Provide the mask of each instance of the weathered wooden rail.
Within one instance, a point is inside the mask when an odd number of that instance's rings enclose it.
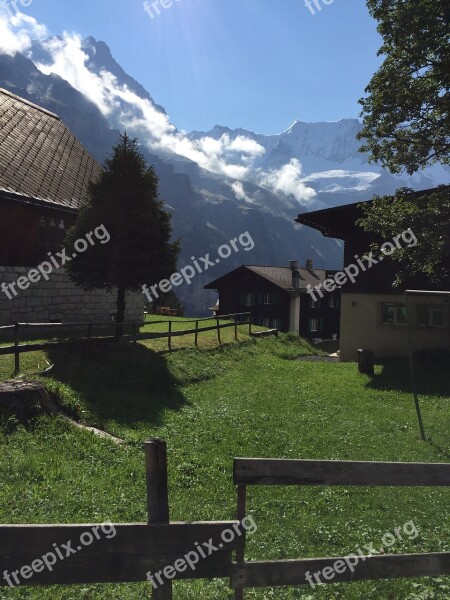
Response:
[[[116,341],[116,336],[109,336],[93,337],[93,327],[112,328],[115,324],[102,322],[98,323],[94,322],[82,323],[17,323],[13,325],[0,327],[0,333],[13,332],[14,336],[14,345],[0,347],[0,356],[15,355],[15,374],[20,372],[20,354],[29,352],[44,351],[71,346],[80,342],[94,340],[98,343],[107,343]],[[195,335],[195,345],[198,346],[199,334],[211,331],[217,331],[218,341],[221,345],[221,337],[220,333],[222,329],[233,327],[235,331],[235,339],[238,340],[238,325],[249,325],[249,334],[252,333],[251,313],[234,313],[234,314],[183,321],[181,323],[195,323],[195,328],[178,330],[174,330],[177,321],[169,320],[149,322],[145,325],[154,325],[167,324],[168,328],[167,332],[151,332],[139,333],[140,324],[131,322],[122,324],[132,328],[132,334],[121,335],[121,341],[128,341],[134,343],[140,340],[168,339],[168,350],[172,352],[172,339],[188,335]],[[20,336],[21,330],[28,329],[34,330],[53,329],[67,330],[72,328],[85,329],[86,334],[74,338],[56,341],[50,341],[20,344]],[[212,321],[216,323],[209,327],[202,327],[201,324],[207,321]],[[220,323],[225,320],[230,322]],[[243,318],[247,320],[238,320]]]
[[[261,459],[236,458],[234,462],[234,482],[237,487],[238,498],[237,515],[238,520],[245,519],[247,486],[257,485],[298,486],[302,485],[323,486],[450,486],[450,464],[397,463],[375,462],[300,460]],[[235,600],[243,600],[245,588],[309,585],[307,575],[326,569],[334,574],[331,581],[324,580],[324,584],[370,580],[442,575],[450,575],[450,552],[396,555],[383,555],[359,557],[357,565],[352,568],[345,568],[347,557],[269,561],[245,562],[244,547],[237,550],[237,562],[232,566],[231,584],[235,592]],[[340,572],[333,570],[336,564],[340,565]]]

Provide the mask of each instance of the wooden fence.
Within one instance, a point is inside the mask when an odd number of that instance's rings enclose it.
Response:
[[[237,517],[240,522],[245,517],[247,486],[256,485],[262,486],[271,485],[287,486],[298,485],[329,486],[450,486],[450,464],[395,463],[373,462],[259,459],[236,458],[234,462],[234,481],[238,491]],[[235,600],[243,600],[245,588],[308,585],[307,573],[314,573],[328,569],[328,573],[334,573],[332,580],[322,580],[324,584],[367,580],[390,579],[450,574],[450,552],[397,555],[383,555],[359,557],[357,568],[345,568],[347,557],[249,562],[245,562],[244,546],[237,550],[237,562],[232,565],[231,585],[235,591]],[[333,568],[340,564],[339,572]]]
[[[223,533],[238,527],[237,521],[183,523],[169,522],[169,509],[167,481],[166,443],[159,440],[151,440],[145,444],[146,456],[148,523],[110,524],[110,529],[114,528],[116,535],[95,540],[90,545],[80,546],[76,545],[86,532],[100,529],[101,525],[0,525],[0,585],[8,585],[6,578],[1,575],[7,573],[14,584],[14,572],[24,586],[141,582],[146,582],[149,570],[154,574],[160,572],[197,548],[197,544],[209,542],[214,544],[216,551],[197,562],[194,569],[172,570],[171,577],[182,579],[229,578],[232,561],[232,553],[244,543],[243,538],[236,534],[231,541],[225,541]],[[57,548],[65,552],[69,542],[74,552],[63,560],[52,561],[52,570],[42,568],[42,558],[49,553],[58,554]],[[171,580],[155,589],[148,581],[154,600],[170,600],[172,596]]]
[[[116,336],[93,337],[93,327],[112,327],[116,324],[88,322],[90,323],[17,323],[13,325],[0,327],[0,334],[11,332],[14,337],[14,345],[0,347],[0,355],[15,355],[15,374],[20,372],[20,353],[43,351],[71,346],[82,341],[87,341],[95,339],[96,342],[111,342],[116,341]],[[220,330],[233,327],[235,331],[235,339],[238,340],[238,325],[248,325],[250,336],[252,332],[251,313],[247,312],[181,321],[184,324],[195,323],[195,328],[180,330],[174,330],[174,325],[177,321],[170,320],[152,321],[146,325],[156,325],[167,324],[168,330],[164,332],[152,332],[140,333],[139,329],[141,325],[137,323],[123,323],[124,327],[128,326],[133,330],[131,334],[121,336],[120,340],[135,343],[140,340],[168,339],[168,350],[172,352],[172,338],[190,335],[195,335],[195,345],[198,346],[199,334],[211,331],[217,331],[218,344],[222,344]],[[25,329],[58,329],[62,330],[72,328],[84,329],[86,334],[67,340],[34,343],[20,344],[20,334]],[[206,321],[215,321],[214,325],[207,327],[199,326]],[[231,322],[220,323],[225,320]]]
[[[68,542],[82,539],[83,535],[102,525],[0,525],[0,574],[8,573],[12,582],[15,573],[22,578],[21,585],[53,585],[146,582],[148,571],[165,574],[165,583],[159,586],[148,585],[154,600],[173,600],[172,579],[197,579],[230,578],[236,599],[243,599],[245,588],[308,585],[306,574],[333,568],[339,561],[344,567],[348,557],[271,561],[245,562],[245,532],[238,529],[246,515],[246,487],[252,485],[398,486],[450,486],[450,464],[437,464],[251,459],[239,458],[234,460],[234,479],[238,492],[237,521],[201,522],[169,522],[169,509],[166,442],[159,440],[145,442],[148,522],[142,523],[108,525],[116,532],[114,537],[98,539],[89,545],[77,546],[67,560],[55,560],[51,570],[42,568],[40,557],[67,546]],[[450,552],[417,554],[367,556],[351,569],[340,569],[329,583],[442,575],[450,574]],[[215,551],[198,560],[194,569],[175,570],[172,565],[206,542],[214,545]],[[9,584],[4,576],[0,581],[0,586]],[[231,559],[236,552],[236,563]]]

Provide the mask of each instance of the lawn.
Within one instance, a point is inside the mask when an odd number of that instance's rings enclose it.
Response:
[[[51,378],[45,379],[50,390],[82,419],[128,441],[121,447],[72,428],[60,419],[41,418],[30,431],[7,422],[0,430],[1,463],[0,523],[101,522],[108,519],[118,522],[145,521],[145,474],[141,441],[154,436],[167,439],[171,514],[172,520],[218,520],[235,518],[236,495],[232,483],[232,461],[235,456],[292,458],[450,462],[448,376],[444,364],[423,360],[419,376],[424,422],[431,441],[421,442],[414,407],[408,388],[406,360],[389,361],[377,366],[374,379],[358,374],[355,364],[296,361],[297,356],[312,353],[306,342],[290,337],[250,340],[243,326],[236,344],[232,328],[222,331],[224,346],[218,347],[212,332],[200,334],[202,349],[184,348],[170,354],[156,352],[155,341],[133,345],[111,345],[107,352],[93,352],[80,348],[22,355],[23,371],[36,370],[47,361],[55,365]],[[405,539],[392,547],[392,552],[450,551],[450,489],[428,489],[254,488],[249,490],[248,509],[259,529],[248,541],[247,559],[295,558],[347,554],[371,542],[379,548],[383,535],[412,520],[420,532],[416,539]],[[392,599],[429,600],[450,598],[450,578],[340,584],[313,590],[308,588],[247,591],[246,599]],[[151,595],[147,584],[116,586],[83,586],[0,591],[0,598],[104,599],[140,599]],[[174,583],[175,597],[184,600],[233,598],[226,581]],[[11,376],[10,358],[0,357],[0,377]]]

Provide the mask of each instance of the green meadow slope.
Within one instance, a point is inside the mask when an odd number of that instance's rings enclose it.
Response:
[[[40,417],[29,430],[10,421],[0,425],[0,523],[132,522],[145,520],[145,474],[142,441],[152,436],[167,439],[171,514],[172,520],[218,520],[235,518],[236,494],[232,484],[232,461],[234,456],[286,458],[450,462],[450,422],[448,376],[444,364],[434,361],[423,363],[420,378],[424,421],[431,441],[425,443],[420,440],[414,406],[409,390],[406,361],[396,360],[377,365],[374,379],[358,374],[355,364],[297,361],[312,350],[304,341],[288,336],[251,340],[242,326],[239,343],[233,342],[233,330],[226,330],[223,347],[217,347],[213,334],[204,333],[201,350],[180,337],[180,349],[172,354],[157,352],[156,342],[132,345],[111,345],[107,352],[92,353],[83,348],[22,355],[22,371],[31,372],[46,366],[45,359],[56,365],[45,385],[73,415],[127,441],[122,447],[72,427],[61,418]],[[333,488],[250,488],[247,507],[259,530],[248,538],[247,560],[346,555],[370,543],[379,548],[383,535],[412,520],[420,533],[415,539],[406,537],[394,545],[391,552],[450,551],[450,489]],[[396,599],[425,600],[450,598],[450,578],[371,582],[303,589],[248,590],[248,599]],[[0,598],[103,599],[136,600],[150,597],[149,584],[0,589]],[[174,583],[175,597],[184,600],[233,598],[226,581]],[[0,378],[11,377],[12,359],[0,357]]]

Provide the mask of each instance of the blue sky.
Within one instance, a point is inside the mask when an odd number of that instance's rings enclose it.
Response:
[[[305,0],[176,0],[170,8],[162,9],[153,19],[144,11],[143,0],[75,0],[33,0],[31,6],[22,10],[46,25],[52,34],[68,31],[103,40],[110,46],[113,55],[123,68],[147,88],[157,102],[165,107],[173,124],[180,128],[206,130],[217,124],[246,128],[262,133],[277,133],[285,129],[296,119],[307,121],[331,121],[358,116],[360,109],[357,101],[381,61],[376,55],[381,41],[363,0],[335,0],[328,6],[317,0],[324,7],[313,15],[305,5]]]

